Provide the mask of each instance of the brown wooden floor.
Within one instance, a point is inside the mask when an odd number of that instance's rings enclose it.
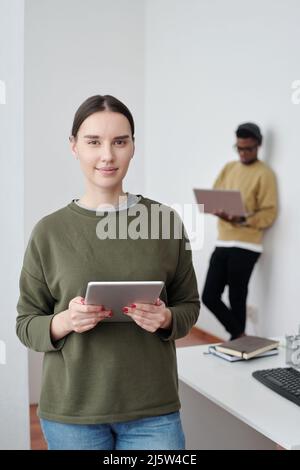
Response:
[[[44,440],[40,425],[39,419],[36,414],[37,405],[30,405],[30,427],[31,445],[31,449],[34,450],[47,450],[47,448],[45,440]]]
[[[176,341],[176,346],[179,347],[193,346],[196,345],[220,342],[220,338],[211,335],[201,330],[196,327],[194,327],[189,334],[185,337],[181,339]],[[37,405],[30,405],[30,416],[31,438],[31,450],[46,450],[47,448],[46,444],[44,440],[40,426],[39,420],[36,414]]]

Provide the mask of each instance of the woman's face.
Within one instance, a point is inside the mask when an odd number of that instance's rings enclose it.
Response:
[[[90,187],[95,187],[109,189],[113,189],[122,188],[122,181],[127,172],[130,161],[134,153],[134,143],[132,138],[131,129],[129,122],[125,116],[119,113],[108,111],[100,111],[91,115],[83,121],[79,129],[76,140],[72,140],[71,145],[72,153],[79,159],[82,170]]]

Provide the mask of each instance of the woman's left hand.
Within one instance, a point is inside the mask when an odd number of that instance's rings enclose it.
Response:
[[[158,298],[154,305],[152,304],[141,304],[143,303],[132,304],[128,306],[123,308],[123,313],[131,317],[136,324],[147,331],[152,333],[156,331],[161,328],[166,329],[170,329],[172,322],[172,314],[163,301]]]

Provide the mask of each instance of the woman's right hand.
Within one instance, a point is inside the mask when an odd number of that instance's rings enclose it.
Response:
[[[82,333],[89,330],[93,329],[99,322],[108,317],[112,316],[112,310],[105,310],[105,307],[102,305],[85,305],[83,297],[74,297],[69,303],[69,307],[67,311],[66,320],[71,331],[78,333]]]
[[[69,303],[68,309],[55,315],[52,320],[50,330],[51,334],[51,338],[53,342],[57,341],[64,337],[71,332],[82,333],[92,329],[102,320],[113,315],[112,310],[106,310],[103,305],[84,305],[84,297],[74,297]]]

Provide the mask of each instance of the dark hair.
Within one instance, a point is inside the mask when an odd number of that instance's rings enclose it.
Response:
[[[133,117],[131,113],[125,104],[124,104],[116,98],[110,95],[96,95],[90,97],[83,102],[79,107],[76,112],[74,117],[71,135],[76,138],[79,129],[84,120],[88,118],[91,115],[97,112],[106,110],[122,114],[127,118],[130,124],[132,136],[134,140],[134,122]]]
[[[259,126],[253,123],[247,122],[249,123],[244,123],[238,126],[237,130],[236,131],[236,137],[239,138],[252,138],[256,140],[259,146],[260,145],[262,144],[263,137],[260,130]]]

